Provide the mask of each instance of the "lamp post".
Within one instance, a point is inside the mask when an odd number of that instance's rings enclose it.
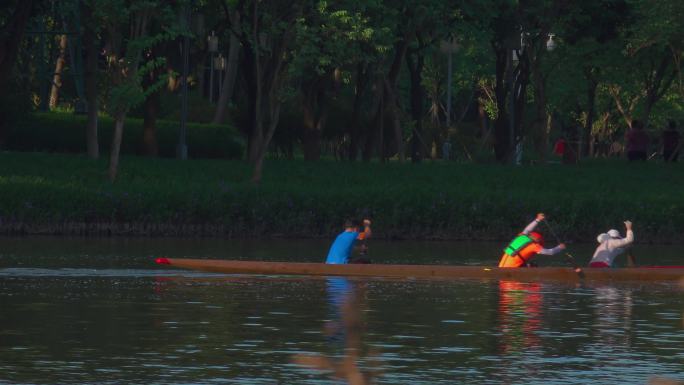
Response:
[[[218,71],[218,85],[219,93],[218,98],[220,98],[223,91],[223,83],[224,79],[223,78],[224,72],[226,65],[226,61],[225,57],[221,54],[213,59],[213,64],[214,70]]]
[[[191,14],[191,6],[187,5],[184,10],[184,14],[182,17],[183,24],[185,25],[185,33],[183,39],[183,61],[181,111],[179,135],[179,142],[177,148],[177,158],[181,160],[187,159],[186,128],[188,109],[188,84],[189,62],[190,36]]]
[[[515,89],[516,77],[512,66],[519,61],[519,58],[517,52],[525,47],[525,39],[530,34],[522,32],[519,39],[515,38],[511,38],[511,47],[509,65],[508,78],[510,89],[510,107],[509,138],[511,145],[511,158],[515,164],[521,165],[522,155],[522,138],[515,138]],[[552,38],[556,35],[550,32],[548,35],[548,39],[545,43],[546,49],[549,52],[553,51],[556,47],[556,43]]]
[[[214,57],[218,49],[218,36],[215,35],[214,31],[212,31],[210,36],[207,37],[207,47],[210,54],[210,77],[209,96],[210,102],[214,103],[214,96],[213,98],[214,88]]]
[[[456,38],[452,37],[447,40],[443,40],[440,44],[440,49],[443,53],[447,54],[448,62],[448,67],[446,87],[447,92],[446,113],[446,124],[447,130],[450,126],[451,122],[452,93],[452,55],[460,49],[460,45]]]
[[[512,163],[515,159],[516,152],[515,129],[515,75],[513,66],[518,60],[517,51],[522,48],[522,36],[516,33],[509,38],[506,45],[508,49],[507,62],[507,72],[506,76],[509,86],[509,158]]]

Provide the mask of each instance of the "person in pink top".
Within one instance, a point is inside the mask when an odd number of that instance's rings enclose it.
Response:
[[[649,136],[644,130],[644,124],[639,120],[634,119],[632,122],[631,129],[626,133],[625,137],[627,157],[629,161],[641,160],[645,161],[647,159],[647,155],[649,144]]]

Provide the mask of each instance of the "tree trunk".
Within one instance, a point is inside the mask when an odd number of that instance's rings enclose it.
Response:
[[[5,83],[9,78],[17,57],[20,43],[23,39],[26,25],[30,17],[33,4],[33,0],[25,0],[23,1],[18,1],[15,9],[13,13],[9,18],[7,24],[1,27],[0,32],[0,91],[5,90]]]
[[[513,70],[507,68],[508,51],[504,48],[495,48],[496,62],[496,82],[495,87],[496,103],[498,112],[494,127],[494,145],[495,157],[498,162],[504,163],[508,161],[511,143],[510,139],[509,114],[506,112],[510,110],[506,105],[508,89],[505,79],[506,74],[508,70]]]
[[[595,110],[596,92],[598,84],[589,73],[586,71],[589,84],[587,91],[587,113],[582,136],[582,149],[581,153],[582,157],[593,155],[593,139],[592,130],[595,117]]]
[[[160,91],[157,91],[148,96],[148,97],[145,101],[143,107],[143,112],[144,116],[143,121],[143,141],[144,153],[145,155],[154,157],[158,156],[158,147],[156,133],[156,124],[160,101]]]
[[[249,161],[254,166],[252,180],[255,184],[261,182],[263,162],[269,145],[279,121],[281,92],[288,68],[287,53],[294,34],[294,26],[302,10],[297,5],[293,7],[294,11],[288,17],[281,33],[274,35],[263,34],[259,26],[260,18],[258,9],[260,2],[252,2],[250,37],[241,40],[246,59],[245,63],[253,67],[244,68],[247,83],[255,86],[248,101],[251,122],[250,126],[251,130],[249,138]],[[265,45],[264,49],[259,45]],[[264,126],[268,127],[265,132]]]
[[[97,77],[98,73],[98,57],[99,51],[95,32],[89,22],[84,23],[85,29],[83,36],[83,41],[86,53],[85,62],[84,77],[85,93],[87,108],[87,153],[89,158],[94,159],[99,158],[98,127]],[[90,20],[92,17],[92,8],[85,5],[82,1],[82,12],[85,20]]]
[[[302,140],[302,148],[305,161],[315,161],[320,160],[321,152],[321,132],[317,124],[310,120],[305,118],[304,129]]]
[[[540,67],[541,66],[539,53],[531,66],[534,85],[535,115],[535,124],[533,125],[535,132],[533,133],[534,145],[542,163],[545,162],[549,145],[549,128],[548,124],[549,118],[549,114],[547,110],[546,87],[546,82]]]
[[[356,83],[353,106],[350,130],[349,132],[350,136],[350,142],[348,158],[351,161],[355,161],[358,155],[361,132],[359,125],[360,125],[360,118],[362,101],[362,97],[366,89],[368,81],[368,72],[363,64],[359,63],[357,66],[357,72]]]
[[[261,140],[261,146],[256,149],[256,157],[254,162],[254,166],[252,178],[252,182],[256,184],[260,183],[262,176],[263,164],[265,156],[279,120],[280,108],[280,103],[277,98],[269,98],[269,112],[268,116],[269,120],[269,126],[267,131]],[[263,125],[259,131],[259,132],[263,132]]]
[[[255,134],[257,127],[256,119],[258,114],[257,107],[257,80],[255,70],[255,58],[253,53],[246,49],[242,58],[243,64],[242,68],[244,72],[243,78],[246,97],[246,114],[249,120],[245,129],[245,133],[247,138],[247,161],[251,164],[255,164],[256,160],[256,155],[255,150],[261,143],[253,143],[255,139],[260,140]]]
[[[59,40],[59,50],[58,57],[56,61],[55,68],[52,80],[52,83],[49,101],[49,108],[53,109],[57,106],[59,97],[59,91],[62,85],[62,74],[66,61],[67,35],[60,35]]]
[[[620,94],[621,90],[619,86],[615,85],[612,85],[607,88],[609,92],[613,98],[616,107],[618,111],[624,120],[628,128],[631,129],[632,125],[634,111],[638,102],[642,96],[642,94],[638,93],[628,101],[631,103],[627,106],[624,105]]]
[[[404,60],[408,46],[405,38],[401,38],[395,45],[394,53],[394,57],[386,78],[384,78],[380,89],[384,92],[382,99],[383,108],[378,108],[378,113],[387,113],[389,119],[392,124],[392,133],[394,136],[394,141],[397,147],[397,152],[400,162],[406,161],[406,157],[404,149],[404,135],[401,126],[401,122],[399,118],[399,107],[396,90],[397,84],[401,70],[401,64]],[[380,157],[384,160],[385,152],[383,143],[380,150]],[[384,143],[384,134],[381,129],[381,136],[379,140]],[[378,120],[384,124],[384,116],[380,115]]]
[[[530,64],[529,55],[523,53],[520,58],[518,65],[517,77],[515,75],[514,88],[514,107],[515,111],[514,116],[514,137],[521,139],[525,136],[524,135],[523,129],[525,117],[525,109],[527,102],[527,88],[529,84],[530,76]],[[542,104],[543,112],[543,121],[542,126],[545,126],[547,117],[546,115],[545,104]]]
[[[373,151],[376,145],[376,140],[380,137],[384,136],[385,104],[384,100],[385,90],[385,83],[384,78],[380,77],[376,79],[375,92],[375,97],[376,101],[374,104],[375,115],[372,123],[373,127],[377,127],[377,130],[370,129],[365,141],[364,147],[362,153],[362,159],[364,162],[368,162],[372,159]],[[382,139],[381,138],[378,152],[379,159],[383,159],[383,152]]]
[[[262,123],[256,122],[252,122],[253,127],[249,136],[248,141],[248,162],[255,166],[261,154],[261,150],[264,146],[264,140]]]
[[[302,110],[303,108],[303,130],[302,144],[305,161],[316,161],[320,159],[321,151],[321,142],[322,130],[327,113],[326,108],[325,94],[328,77],[332,75],[327,74],[323,77],[317,76],[305,85],[304,84]]]
[[[652,76],[647,78],[650,80],[646,85],[646,92],[643,121],[644,126],[647,127],[650,119],[651,112],[656,103],[662,98],[670,87],[676,76],[676,69],[674,68],[670,69],[670,64],[673,60],[669,51],[666,48],[663,53],[663,57],[660,61]]]
[[[264,155],[266,154],[260,154],[255,160],[253,168],[253,172],[251,181],[256,184],[260,183],[262,179],[263,173],[263,167]]]
[[[236,80],[236,76],[238,68],[238,62],[240,50],[240,43],[237,37],[231,32],[229,51],[227,59],[227,65],[226,76],[221,87],[220,95],[212,122],[214,124],[221,124],[225,123],[229,104],[232,97]],[[240,19],[239,15],[236,11],[231,17],[231,23],[234,29],[239,29],[239,25]]]
[[[126,113],[118,113],[115,117],[115,123],[113,135],[112,140],[112,144],[111,148],[109,170],[108,175],[111,182],[115,181],[117,176],[120,156],[120,150],[122,141],[122,137]]]
[[[395,89],[389,81],[386,79],[383,87],[385,95],[382,100],[383,104],[382,108],[377,110],[383,114],[380,117],[380,124],[384,126],[385,112],[391,124],[391,131],[393,136],[393,140],[396,147],[396,152],[401,163],[405,161],[405,153],[403,136],[403,132],[401,126]],[[382,128],[378,131],[382,134],[379,138],[381,149],[381,157],[384,159],[388,151],[387,146],[384,142],[384,129]]]
[[[33,0],[18,1],[16,7],[7,24],[0,29],[0,93],[6,94],[7,90],[7,82],[13,69],[18,54],[19,46],[23,38],[25,27],[30,17],[33,4]],[[0,108],[0,150],[5,147],[7,132],[7,119],[4,112]]]
[[[423,118],[424,90],[422,84],[422,74],[424,59],[423,54],[417,53],[415,62],[412,54],[406,54],[407,64],[410,75],[410,89],[411,113],[414,124],[410,145],[411,149],[411,160],[415,163],[419,162],[424,158],[422,141],[421,139],[423,123]]]

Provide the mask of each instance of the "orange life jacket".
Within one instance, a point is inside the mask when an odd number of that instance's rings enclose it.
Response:
[[[498,267],[513,268],[521,267],[525,266],[528,261],[541,251],[542,247],[540,244],[536,242],[526,235],[521,234],[513,240],[501,257]],[[530,239],[530,242],[519,248],[514,247],[511,255],[506,252],[512,249],[511,247],[514,243],[523,241],[520,237],[524,237]]]

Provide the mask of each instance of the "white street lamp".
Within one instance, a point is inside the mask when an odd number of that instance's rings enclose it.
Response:
[[[546,43],[546,47],[547,51],[553,51],[556,47],[557,46],[555,40],[553,40],[553,38],[555,35],[556,34],[549,33],[548,35],[548,39]]]
[[[212,31],[210,35],[207,37],[208,51],[212,53],[216,53],[218,50],[218,36],[216,36],[214,31]]]

